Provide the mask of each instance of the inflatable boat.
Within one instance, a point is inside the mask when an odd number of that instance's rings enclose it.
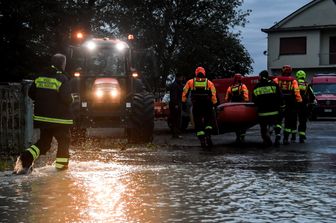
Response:
[[[257,109],[254,103],[250,102],[243,102],[235,103],[228,103],[220,104],[217,108],[216,115],[218,134],[221,134],[229,132],[234,132],[237,130],[248,129],[259,123],[258,122],[257,117]]]

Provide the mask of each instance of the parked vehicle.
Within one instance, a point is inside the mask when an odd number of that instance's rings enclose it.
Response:
[[[312,109],[311,120],[315,120],[319,117],[329,117],[336,116],[336,74],[317,74],[312,78],[311,83],[314,92],[316,96],[317,104]]]

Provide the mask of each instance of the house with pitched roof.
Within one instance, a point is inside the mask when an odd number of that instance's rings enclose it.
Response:
[[[295,72],[300,69],[304,69],[309,76],[319,73],[336,73],[336,0],[313,0],[286,17],[271,27],[261,30],[268,34],[267,64],[268,70],[275,74],[280,72],[282,66],[287,64],[292,66]]]

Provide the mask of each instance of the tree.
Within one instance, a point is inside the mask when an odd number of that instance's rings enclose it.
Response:
[[[128,33],[134,33],[137,38],[137,48],[152,49],[158,61],[159,75],[153,77],[156,83],[160,80],[160,76],[165,77],[172,73],[181,72],[191,74],[197,65],[201,65],[205,66],[207,70],[215,76],[225,76],[236,72],[247,73],[251,70],[251,59],[249,55],[238,39],[239,34],[234,35],[229,30],[236,26],[244,26],[248,12],[243,12],[237,9],[243,2],[243,0],[160,0],[129,1],[115,0],[108,1],[99,0],[97,3],[98,16],[94,25],[97,27],[104,27],[102,31],[116,35],[122,36]]]
[[[62,53],[66,53],[66,49],[72,39],[70,37],[74,29],[79,26],[87,30],[91,30],[90,23],[94,14],[94,0],[87,1],[83,0],[36,0],[32,1],[26,0],[12,0],[10,1],[0,0],[0,26],[1,30],[0,37],[0,49],[3,55],[0,63],[1,81],[19,81],[33,73],[36,73],[49,64],[49,59],[51,55],[58,52]]]

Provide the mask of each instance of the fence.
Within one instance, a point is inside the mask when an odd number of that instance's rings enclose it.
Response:
[[[10,155],[17,154],[23,150],[31,144],[33,139],[33,122],[32,118],[33,110],[33,105],[32,101],[28,96],[28,91],[31,81],[24,81],[21,83],[4,83],[0,84],[0,154],[5,155]]]

